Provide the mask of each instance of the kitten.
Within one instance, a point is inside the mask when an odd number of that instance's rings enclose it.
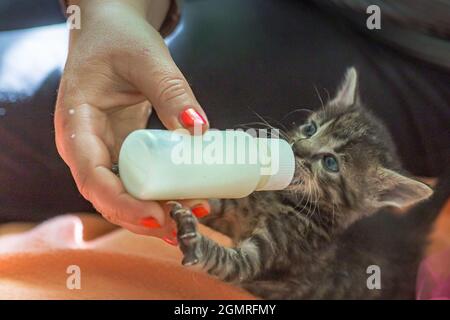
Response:
[[[207,225],[230,236],[237,243],[234,248],[223,247],[197,232],[195,216],[175,202],[171,214],[177,224],[180,247],[184,254],[183,265],[197,264],[210,274],[243,287],[259,297],[271,299],[335,299],[414,298],[415,275],[425,239],[416,235],[411,227],[419,229],[424,224],[416,220],[417,225],[402,216],[379,212],[371,217],[367,217],[385,206],[403,207],[409,206],[429,197],[433,192],[428,186],[403,174],[391,139],[384,125],[364,108],[357,93],[357,74],[355,68],[350,68],[337,94],[324,108],[312,113],[304,124],[289,134],[297,164],[294,180],[288,189],[275,192],[257,192],[244,199],[212,201],[212,213],[201,221]],[[374,265],[380,268],[381,289],[369,289],[367,268]],[[407,228],[414,233],[404,233]]]

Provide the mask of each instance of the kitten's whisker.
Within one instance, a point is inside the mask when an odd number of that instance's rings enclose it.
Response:
[[[257,129],[252,126],[258,125],[263,126],[263,127],[268,129],[269,128],[275,130],[277,130],[282,138],[288,141],[291,140],[289,135],[283,130],[279,128],[273,126],[269,124],[262,122],[248,122],[250,123],[245,123],[237,125],[236,127],[241,127],[249,129]]]
[[[331,97],[329,92],[325,87],[324,90],[327,95],[327,101],[330,101],[331,99]]]
[[[289,112],[284,116],[282,117],[282,121],[287,117],[296,112],[307,112],[309,114],[313,112],[313,110],[305,108],[298,108],[296,109],[295,109]]]
[[[311,218],[312,214],[311,215],[312,202],[311,204],[312,196],[312,183],[311,183],[314,178],[314,177],[311,179],[309,179],[308,188],[308,197],[307,201],[308,209],[307,217],[310,218]]]
[[[319,186],[317,180],[314,181],[315,185],[315,194],[316,198],[315,201],[315,205],[314,212],[317,208],[317,215],[318,215],[320,220],[323,221],[322,218],[322,216],[320,214],[320,191]]]
[[[318,97],[321,104],[322,109],[324,109],[324,103],[322,98],[317,87],[318,86],[314,86],[315,91]]]
[[[281,131],[279,132],[286,135],[285,138],[287,138],[287,134],[285,134],[283,130],[279,128],[277,128],[272,125],[265,119],[259,114],[256,111],[252,110],[258,118],[262,121],[268,125],[266,126],[268,126],[273,129],[276,130]],[[283,124],[282,126],[284,127]],[[284,129],[286,129],[285,127]]]
[[[318,196],[318,191],[317,186],[316,177],[314,174],[314,178],[312,181],[312,201],[314,205],[314,206],[312,209],[311,218],[314,214],[315,216],[317,202]],[[320,214],[319,217],[320,219]]]

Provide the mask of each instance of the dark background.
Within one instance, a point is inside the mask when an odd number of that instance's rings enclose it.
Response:
[[[448,166],[450,142],[449,124],[450,120],[450,76],[449,72],[403,54],[364,33],[338,14],[315,6],[308,1],[292,0],[193,0],[185,2],[179,33],[170,44],[172,55],[190,83],[198,99],[207,113],[213,128],[232,128],[242,124],[258,121],[258,114],[274,124],[281,122],[285,125],[300,123],[304,114],[290,112],[298,108],[317,108],[320,104],[318,93],[324,99],[333,94],[347,67],[354,65],[359,70],[361,98],[384,121],[393,135],[405,167],[413,174],[423,176],[438,176]],[[0,222],[22,220],[40,220],[69,211],[92,210],[91,206],[78,194],[68,169],[56,153],[53,133],[53,112],[60,72],[54,69],[34,95],[12,99],[8,92],[0,92],[0,106],[5,112],[0,117]],[[0,2],[0,62],[4,50],[16,40],[7,30],[64,22],[57,0],[5,0]],[[153,118],[150,125],[159,126],[157,119]],[[54,45],[67,46],[66,42]]]

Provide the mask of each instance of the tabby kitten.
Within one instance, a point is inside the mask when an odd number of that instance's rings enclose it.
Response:
[[[352,68],[347,71],[343,82],[335,97],[323,108],[311,114],[304,124],[289,134],[291,144],[296,156],[297,165],[294,180],[287,190],[273,192],[257,192],[244,199],[212,201],[212,213],[201,221],[207,225],[230,236],[237,245],[232,248],[223,247],[197,232],[196,220],[189,210],[175,202],[171,214],[177,224],[180,247],[184,254],[183,265],[198,265],[210,274],[238,285],[263,298],[275,299],[366,298],[414,298],[414,278],[422,246],[414,244],[411,237],[395,238],[406,228],[402,219],[390,214],[386,222],[367,223],[369,218],[364,218],[386,206],[405,207],[427,198],[432,194],[432,190],[426,185],[403,174],[387,129],[369,112],[363,107],[357,93],[357,72]],[[381,289],[370,290],[367,285],[367,268],[372,265],[379,266],[381,271]],[[382,229],[392,229],[391,235],[376,237]],[[355,222],[361,219],[367,221],[355,229]]]

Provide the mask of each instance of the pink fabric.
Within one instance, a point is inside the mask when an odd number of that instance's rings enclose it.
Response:
[[[422,261],[418,274],[417,285],[417,299],[422,300],[429,299],[450,300],[450,247],[449,249],[433,254]]]
[[[92,299],[115,298],[147,298],[202,299],[209,298],[228,299],[252,298],[240,290],[180,266],[180,254],[178,249],[168,245],[157,239],[149,237],[141,237],[120,229],[99,237],[91,241],[85,241],[83,237],[86,225],[78,216],[66,215],[52,219],[37,226],[29,231],[0,237],[0,299],[17,298],[43,299],[50,298],[59,299],[83,298]],[[416,299],[450,299],[450,249],[447,248],[429,256],[422,262],[418,273]],[[60,287],[64,283],[66,261],[80,261],[91,280],[86,282],[84,290],[77,292],[68,291]],[[116,287],[118,293],[114,296],[104,288]],[[95,230],[94,221],[90,220],[90,229]],[[111,264],[117,266],[113,270]],[[100,218],[96,223],[102,223]]]
[[[65,249],[85,248],[89,247],[88,243],[84,242],[83,237],[83,225],[80,219],[76,216],[69,215],[65,215],[46,221],[27,232],[16,234],[8,235],[0,237],[0,254],[40,251],[50,249]]]
[[[241,289],[225,283],[193,268],[188,268],[181,265],[181,254],[179,249],[153,237],[140,236],[119,228],[111,231],[111,226],[99,217],[82,218],[74,215],[65,215],[47,221],[26,232],[0,236],[0,299],[221,299],[251,299],[255,298]],[[81,288],[70,289],[67,284],[69,275],[68,266],[76,266],[80,269]],[[224,245],[228,240],[223,236],[200,226],[200,231]]]

